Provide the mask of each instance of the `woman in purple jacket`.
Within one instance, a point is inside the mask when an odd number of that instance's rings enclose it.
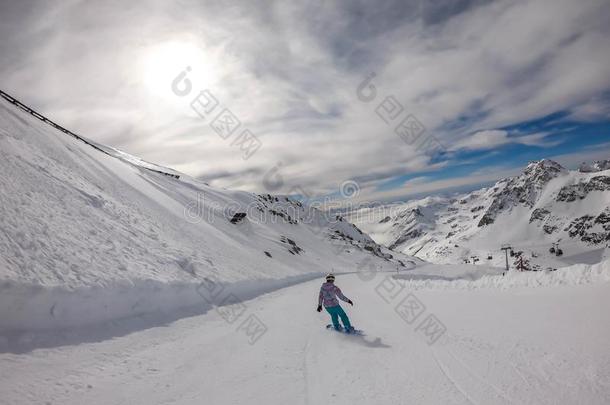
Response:
[[[340,289],[334,284],[335,278],[334,274],[328,274],[326,277],[326,281],[321,287],[319,295],[319,300],[317,309],[318,313],[322,311],[322,304],[330,315],[333,325],[336,330],[342,330],[339,322],[340,317],[346,333],[350,333],[354,330],[350,323],[349,318],[339,304],[337,297],[343,301],[348,303],[353,306],[353,302],[351,300],[344,296]]]

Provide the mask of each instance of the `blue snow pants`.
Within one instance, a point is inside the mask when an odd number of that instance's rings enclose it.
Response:
[[[331,307],[324,307],[331,316],[332,323],[335,329],[340,330],[339,317],[340,317],[345,329],[351,329],[351,325],[348,317],[340,305],[338,305]]]

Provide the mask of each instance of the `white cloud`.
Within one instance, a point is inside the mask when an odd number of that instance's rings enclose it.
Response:
[[[453,150],[487,150],[497,148],[509,144],[521,144],[531,146],[536,146],[545,147],[554,146],[560,144],[562,140],[556,139],[549,139],[549,133],[545,132],[526,135],[516,135],[511,136],[508,131],[502,130],[485,130],[478,132],[455,143],[452,147]]]
[[[610,101],[608,98],[600,97],[595,97],[579,105],[575,106],[572,110],[572,112],[568,118],[572,120],[581,121],[587,121],[610,120]]]
[[[365,193],[361,192],[359,197],[351,200],[348,202],[354,205],[362,204],[364,206],[373,205],[379,203],[402,200],[404,201],[413,198],[420,198],[424,195],[432,195],[441,194],[447,191],[460,191],[473,190],[500,179],[511,176],[518,175],[523,168],[514,167],[516,168],[501,168],[488,170],[484,173],[473,174],[471,175],[446,179],[430,180],[425,182],[410,184],[409,187],[403,187],[391,190],[379,191],[368,190],[369,192]]]
[[[508,136],[508,132],[503,130],[486,130],[477,132],[471,136],[465,138],[453,145],[453,149],[481,150],[492,149],[512,142]]]
[[[455,191],[466,192],[480,188],[501,179],[518,175],[523,171],[524,166],[514,166],[500,165],[480,169],[463,176],[435,180],[430,178],[426,179],[422,177],[415,178],[413,182],[407,182],[401,187],[390,190],[376,191],[374,185],[370,185],[358,197],[348,201],[355,206],[360,204],[364,206],[393,201],[404,201],[414,198],[420,198],[424,195],[435,195],[442,194],[448,191]],[[610,159],[610,143],[597,145],[596,150],[558,155],[547,157],[558,162],[569,169],[576,169],[583,162],[590,162],[597,160]]]
[[[373,185],[399,175],[435,169],[437,164],[402,141],[373,111],[384,96],[392,95],[449,149],[492,149],[512,142],[546,147],[560,141],[544,134],[509,134],[489,128],[500,128],[561,110],[571,110],[580,117],[597,110],[601,94],[610,87],[609,3],[604,0],[552,0],[473,2],[427,2],[414,1],[313,3],[305,1],[256,1],[239,3],[184,1],[176,5],[160,0],[130,3],[51,0],[34,4],[27,2],[6,2],[0,5],[0,52],[12,55],[0,61],[5,90],[72,129],[95,140],[205,179],[215,185],[262,191],[263,176],[279,161],[286,191],[297,183],[320,195],[335,189],[344,180],[354,178]],[[182,60],[179,53],[169,64],[179,70],[189,64],[200,78],[192,82],[196,90],[206,87],[264,142],[262,150],[245,162],[238,151],[190,112],[187,98],[176,98],[168,88],[173,77],[158,77],[165,96],[147,89],[146,50],[168,42],[181,42],[201,50]],[[356,87],[371,70],[376,72],[377,101],[367,104],[356,99]]]
[[[427,182],[430,181],[430,177],[426,176],[418,176],[420,177],[415,177],[405,181],[401,186],[401,188],[405,189],[403,188],[419,185]]]

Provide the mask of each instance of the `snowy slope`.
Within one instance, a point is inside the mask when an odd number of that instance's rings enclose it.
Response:
[[[532,268],[561,267],[576,263],[597,263],[608,257],[608,247],[610,240],[610,172],[602,162],[587,166],[587,170],[569,171],[549,159],[529,164],[521,175],[499,181],[492,187],[480,190],[453,198],[429,197],[423,200],[411,201],[399,207],[394,206],[389,208],[390,215],[381,219],[383,209],[377,208],[377,215],[367,215],[368,209],[352,213],[347,217],[360,227],[368,232],[378,241],[397,251],[416,255],[427,260],[440,263],[461,263],[467,260],[472,263],[474,256],[479,264],[503,266],[506,259],[500,249],[503,244],[510,244],[515,252],[522,251]],[[549,249],[558,242],[565,254],[560,257],[549,253]],[[515,260],[514,256],[510,261],[511,266]]]
[[[353,225],[287,199],[212,188],[187,176],[144,161],[114,149],[96,145],[97,149],[46,124],[0,98],[0,277],[0,332],[76,326],[148,313],[166,313],[182,307],[204,307],[200,291],[202,283],[222,286],[225,293],[216,299],[225,299],[230,291],[240,300],[331,271],[352,271],[368,256],[379,269],[395,270],[407,259],[380,247]],[[236,212],[245,212],[247,217],[235,224],[230,222]]]
[[[500,290],[494,288],[418,289],[414,296],[427,307],[418,320],[408,324],[394,309],[413,289],[404,289],[386,274],[377,273],[376,277],[338,276],[337,283],[356,305],[345,308],[354,323],[364,330],[365,336],[348,336],[325,330],[329,315],[316,313],[313,307],[320,281],[313,281],[283,289],[247,302],[248,309],[265,322],[267,332],[251,345],[246,334],[224,320],[218,311],[180,320],[166,327],[148,329],[100,342],[38,350],[24,354],[0,353],[0,362],[10,366],[0,368],[0,392],[4,401],[13,405],[47,403],[73,405],[166,404],[186,405],[197,404],[334,404],[338,405],[457,404],[610,404],[610,353],[607,349],[610,325],[607,309],[610,304],[609,283],[539,287],[533,281],[516,284],[512,278],[494,277]],[[429,313],[435,316],[444,324],[445,331],[431,346],[425,329],[417,328]],[[545,275],[541,273],[515,274],[515,278]],[[597,269],[609,277],[607,264],[605,270]]]

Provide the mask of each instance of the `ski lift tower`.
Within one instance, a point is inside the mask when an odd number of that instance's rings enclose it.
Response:
[[[510,270],[509,269],[508,254],[509,250],[512,250],[512,246],[511,246],[508,244],[504,244],[503,246],[502,244],[501,250],[503,250],[505,251],[506,261],[506,271]]]

